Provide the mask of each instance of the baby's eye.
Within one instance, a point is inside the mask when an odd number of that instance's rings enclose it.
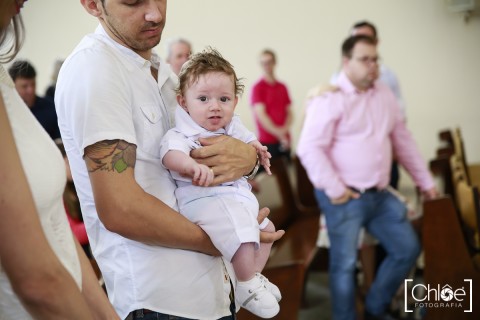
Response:
[[[230,100],[228,97],[221,97],[220,100],[222,102],[226,102]]]
[[[203,96],[200,96],[198,99],[203,102],[206,102],[207,101],[207,97]]]

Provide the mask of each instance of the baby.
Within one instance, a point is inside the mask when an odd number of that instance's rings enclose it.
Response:
[[[179,75],[179,84],[177,91],[176,127],[168,131],[162,140],[161,149],[162,164],[169,170],[177,185],[176,193],[180,213],[201,227],[210,237],[214,244],[226,259],[232,263],[237,279],[235,294],[236,303],[259,317],[266,318],[274,317],[279,311],[280,292],[278,287],[268,281],[261,273],[268,259],[272,243],[259,243],[260,230],[274,233],[275,228],[272,222],[266,219],[259,225],[257,221],[259,205],[245,178],[215,186],[209,187],[214,178],[214,172],[208,167],[198,163],[190,157],[190,151],[201,146],[197,139],[219,135],[228,135],[250,144],[256,149],[259,161],[270,175],[270,156],[266,147],[261,145],[253,133],[246,129],[234,112],[239,96],[243,90],[243,86],[237,77],[232,65],[227,61],[213,48],[194,55],[184,64]]]

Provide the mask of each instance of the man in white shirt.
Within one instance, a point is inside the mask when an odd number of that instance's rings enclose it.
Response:
[[[175,185],[167,170],[162,167],[159,152],[161,138],[173,125],[176,102],[174,90],[176,79],[171,70],[151,49],[159,43],[165,23],[166,0],[150,0],[129,2],[121,0],[80,0],[86,11],[99,19],[100,24],[94,34],[87,35],[63,64],[57,84],[56,103],[62,137],[69,159],[93,253],[102,271],[110,300],[122,319],[132,319],[173,315],[180,318],[201,319],[233,319],[235,308],[231,302],[231,266],[218,257],[219,253],[203,230],[178,213],[174,195]],[[231,138],[222,136],[211,140],[204,140],[205,147],[192,154],[200,162],[210,167],[215,175],[214,184],[238,178],[252,171],[256,157],[254,148]],[[264,241],[273,241],[281,237],[280,233],[262,235]],[[260,213],[265,218],[266,211]]]

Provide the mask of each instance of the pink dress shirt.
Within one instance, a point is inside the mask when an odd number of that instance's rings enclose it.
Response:
[[[343,71],[338,78],[338,91],[325,94],[311,100],[307,107],[305,121],[297,148],[297,154],[305,168],[311,181],[315,188],[323,190],[332,199],[342,196],[346,190],[347,186],[362,189],[373,187],[384,188],[388,186],[392,157],[392,145],[396,153],[398,160],[410,174],[417,185],[423,190],[428,190],[434,187],[434,182],[422,158],[410,133],[407,129],[399,106],[393,93],[383,84],[377,81],[372,88],[362,92],[356,89]]]

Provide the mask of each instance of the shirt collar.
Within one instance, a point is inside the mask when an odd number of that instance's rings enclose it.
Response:
[[[145,59],[131,49],[124,46],[112,39],[105,30],[101,24],[99,24],[95,31],[95,34],[105,37],[110,44],[116,48],[125,55],[131,58],[138,67],[142,68],[146,68],[150,69],[151,65],[158,70],[158,80],[159,86],[166,82],[168,78],[172,77],[173,72],[168,64],[164,63],[160,57],[156,53],[152,51],[151,61]],[[162,68],[159,68],[161,64]]]
[[[178,105],[175,112],[176,124],[176,129],[181,132],[187,137],[194,137],[196,138],[201,137],[205,137],[213,135],[218,135],[225,134],[226,130],[222,128],[214,132],[209,131],[197,124],[183,108]]]
[[[355,87],[348,77],[344,71],[341,71],[339,75],[337,84],[339,88],[343,91],[347,93],[357,93],[361,92]],[[366,92],[371,91],[369,90],[375,89],[376,85],[376,81],[375,81],[371,88],[369,88]]]

